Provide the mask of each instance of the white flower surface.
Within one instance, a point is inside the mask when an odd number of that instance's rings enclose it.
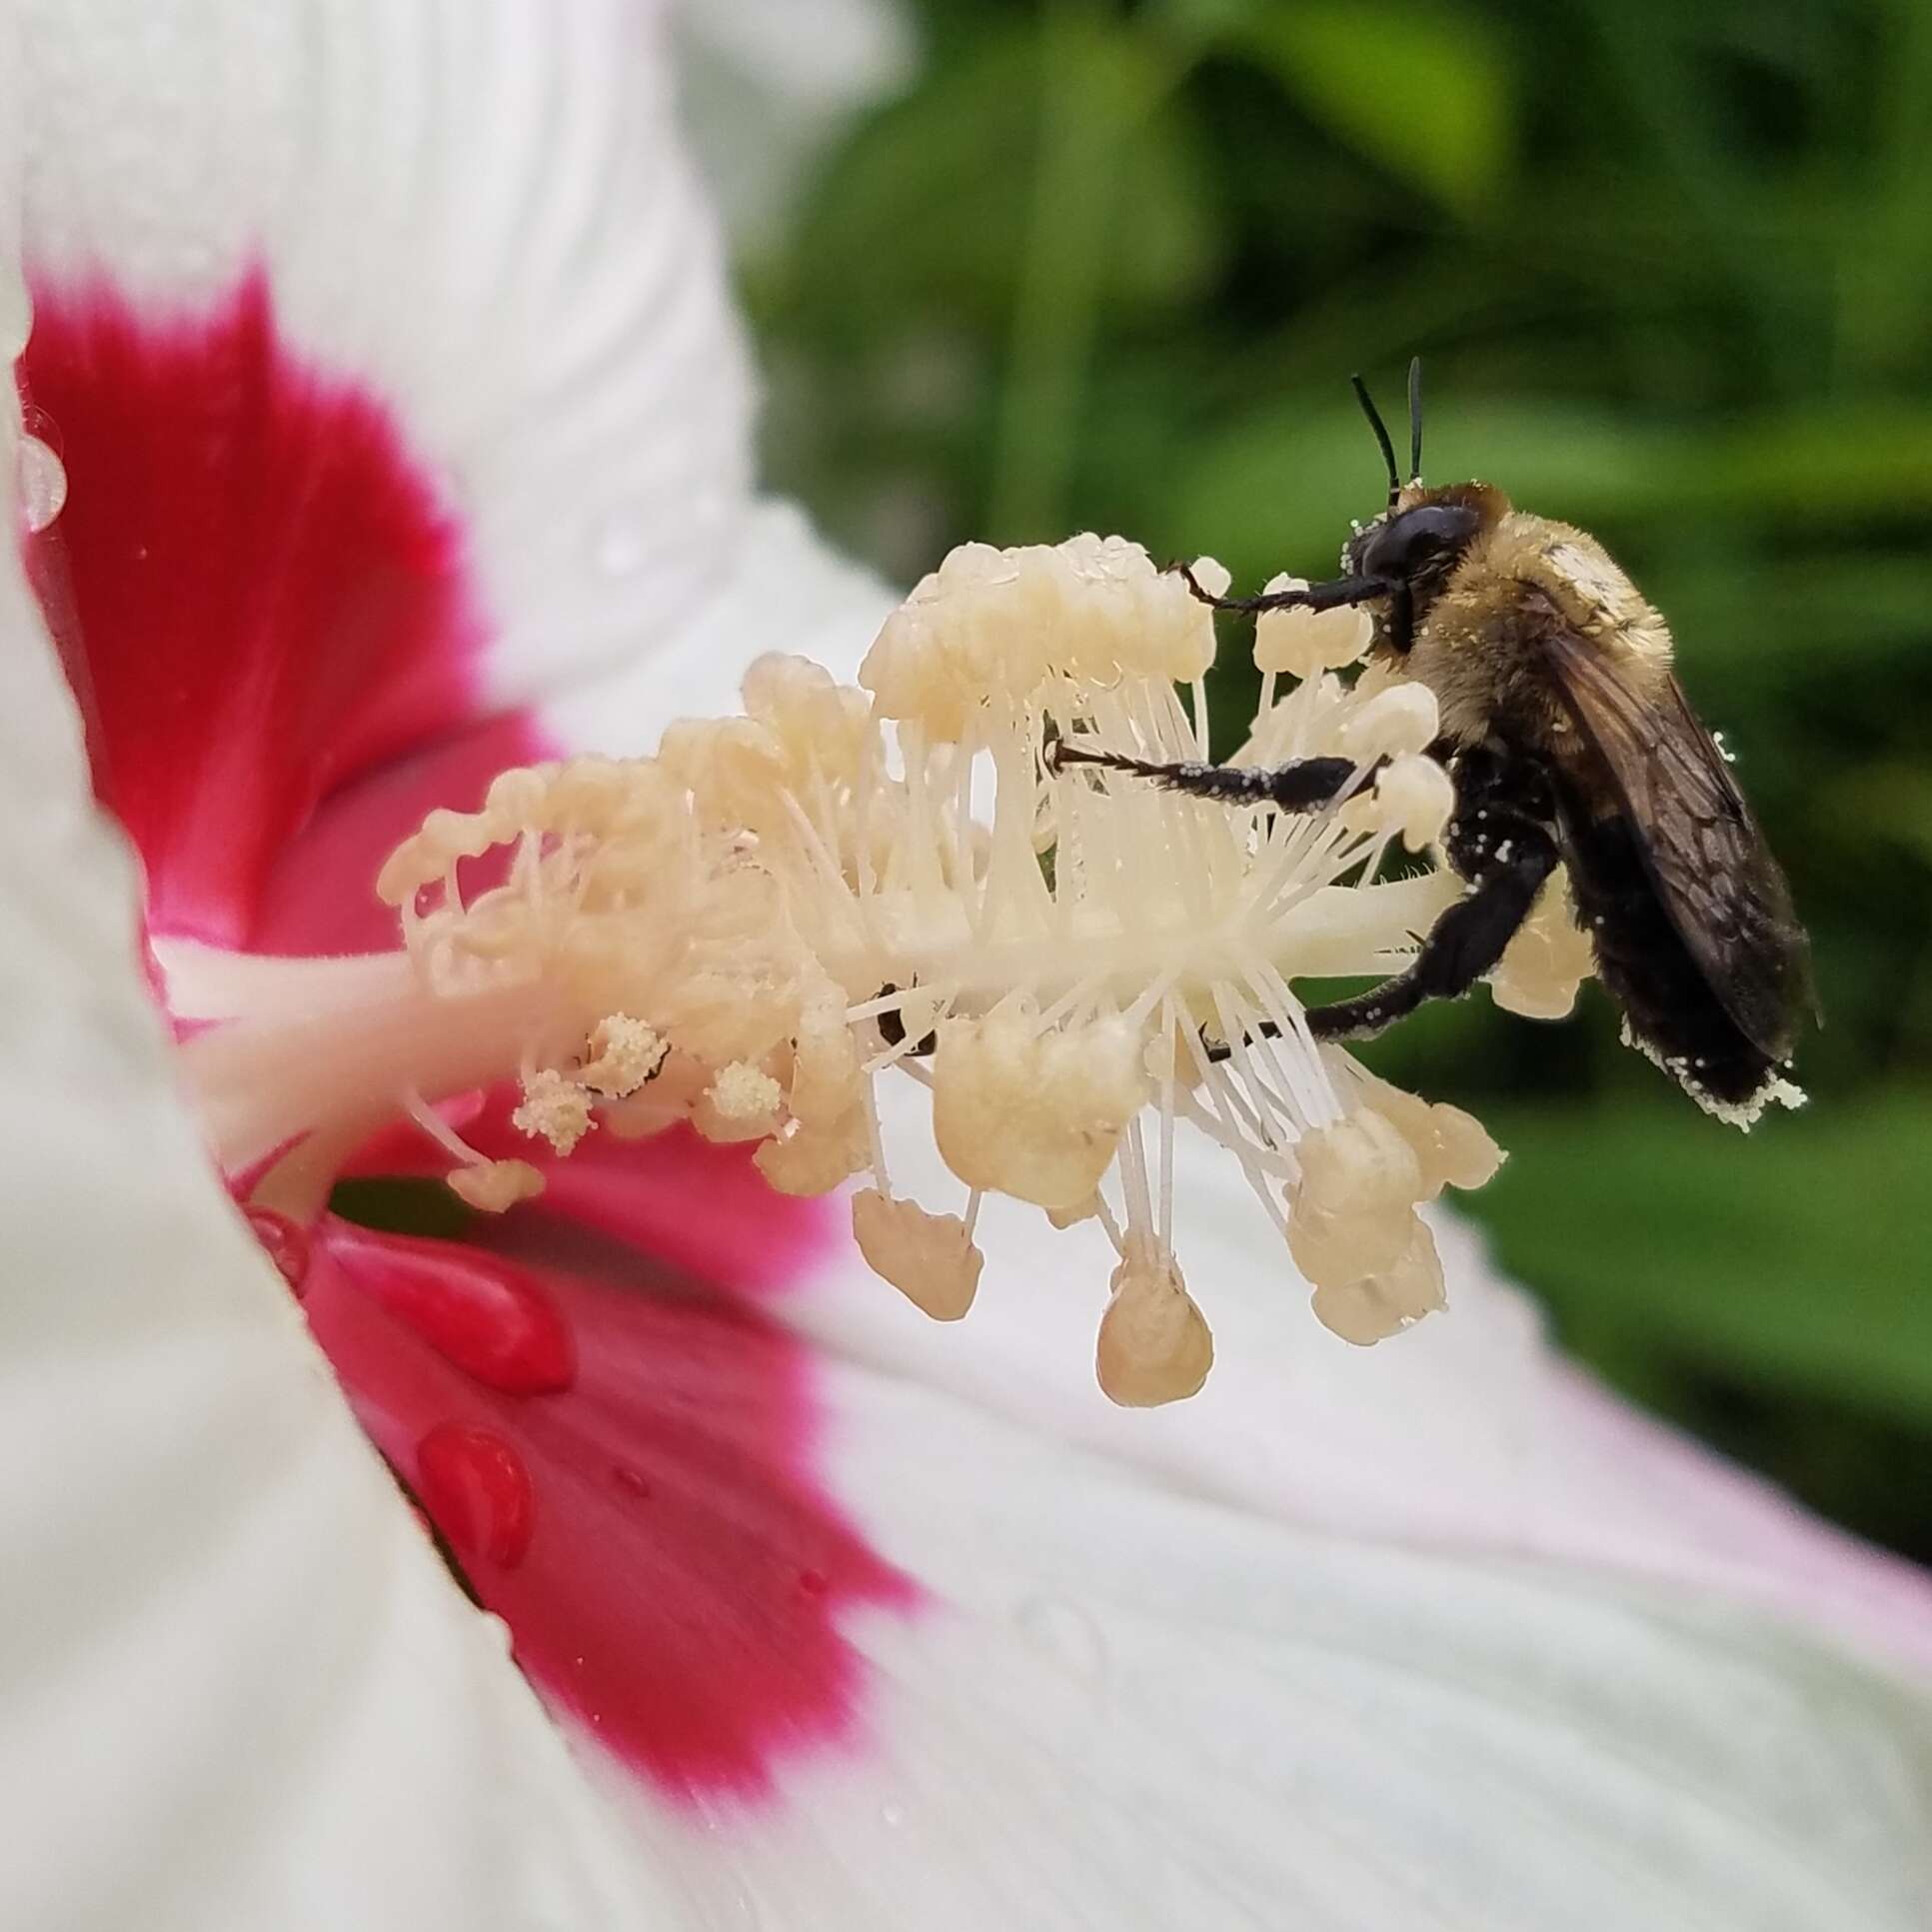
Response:
[[[459,1592],[354,1420],[275,1268],[246,1235],[175,1083],[138,955],[135,873],[87,801],[80,723],[9,553],[0,585],[0,783],[13,835],[0,850],[0,1064],[5,1080],[0,1394],[9,1586],[0,1596],[0,1898],[34,1927],[1055,1927],[1916,1928],[1932,1910],[1932,1598],[1924,1583],[1611,1403],[1563,1366],[1463,1228],[1433,1217],[1453,1312],[1364,1355],[1297,1315],[1300,1283],[1232,1163],[1177,1150],[1174,1245],[1214,1319],[1216,1368],[1196,1399],[1157,1413],[1114,1408],[1092,1388],[1093,1329],[1116,1257],[1097,1223],[1052,1230],[1035,1207],[989,1198],[972,1235],[987,1260],[964,1320],[933,1322],[836,1240],[768,1308],[811,1381],[818,1480],[911,1597],[840,1603],[835,1634],[856,1661],[851,1722],[774,1754],[765,1788],[668,1787],[605,1747],[578,1714],[545,1715],[491,1620]],[[749,492],[749,392],[710,219],[677,143],[656,9],[599,0],[290,5],[33,4],[0,138],[27,130],[24,253],[37,287],[105,276],[140,312],[180,319],[258,267],[293,352],[380,395],[461,524],[482,611],[478,710],[533,701],[548,739],[571,750],[635,756],[678,717],[724,713],[762,653],[802,652],[850,679],[894,601]],[[896,1188],[931,1205],[957,1198],[907,1081],[888,1121]],[[547,1203],[602,1129],[501,1225]]]

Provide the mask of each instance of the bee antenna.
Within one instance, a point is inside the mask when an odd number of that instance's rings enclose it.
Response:
[[[1419,356],[1411,359],[1408,371],[1407,392],[1410,433],[1410,482],[1420,482],[1422,451],[1422,427],[1421,363]]]
[[[1401,487],[1393,446],[1386,426],[1375,405],[1361,376],[1357,372],[1350,379],[1358,402],[1374,434],[1386,467],[1389,484],[1388,504],[1393,505]]]

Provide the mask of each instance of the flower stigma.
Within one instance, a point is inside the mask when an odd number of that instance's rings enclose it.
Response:
[[[767,655],[746,673],[742,715],[672,725],[654,758],[574,760],[502,773],[476,812],[435,811],[383,866],[376,891],[399,914],[402,950],[361,960],[251,962],[179,944],[159,948],[177,1017],[219,1019],[181,1049],[224,1168],[256,1173],[250,1204],[311,1216],[348,1151],[400,1112],[449,1154],[449,1185],[472,1207],[503,1212],[542,1189],[537,1166],[478,1154],[436,1109],[492,1083],[518,1083],[514,1124],[542,1155],[566,1156],[593,1131],[636,1139],[683,1121],[711,1140],[743,1141],[775,1189],[821,1195],[852,1181],[853,1234],[869,1265],[935,1319],[966,1314],[984,1265],[974,1232],[986,1193],[1030,1203],[1059,1226],[1096,1221],[1117,1258],[1097,1323],[1096,1374],[1115,1402],[1146,1406],[1194,1393],[1209,1372],[1213,1341],[1174,1254],[1174,1142],[1181,1130],[1218,1142],[1280,1231],[1325,1326],[1356,1344],[1384,1338],[1443,1305],[1442,1273],[1421,1203],[1486,1181],[1502,1156],[1475,1119],[1393,1088],[1308,1031],[1297,981],[1399,972],[1459,886],[1438,854],[1454,791],[1426,750],[1437,734],[1432,694],[1382,668],[1360,669],[1369,627],[1357,612],[1271,612],[1256,628],[1260,697],[1237,765],[1340,756],[1354,768],[1334,805],[1305,813],[1184,796],[1134,774],[1057,756],[1077,748],[1159,764],[1205,761],[1212,614],[1134,544],[1086,535],[1053,547],[956,549],[888,620],[850,688],[805,659]],[[966,1195],[957,1212],[935,1211],[894,1191],[877,1083],[903,1075],[930,1088],[933,1139]],[[1563,1010],[1589,965],[1588,943],[1564,944],[1567,906],[1557,890],[1496,970],[1517,1010]],[[1395,854],[1436,854],[1435,865],[1388,872]]]

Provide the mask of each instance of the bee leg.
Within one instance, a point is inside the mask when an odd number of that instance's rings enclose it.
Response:
[[[1121,755],[1069,746],[1062,739],[1048,747],[1044,757],[1050,774],[1064,766],[1081,764],[1128,773],[1151,780],[1165,789],[1190,796],[1238,804],[1269,804],[1284,812],[1313,812],[1331,803],[1362,768],[1344,757],[1319,757],[1292,761],[1274,768],[1224,766],[1193,762],[1158,764]],[[1371,778],[1385,761],[1377,760],[1363,775]]]
[[[1449,853],[1456,870],[1471,882],[1472,891],[1442,912],[1412,964],[1404,971],[1363,994],[1309,1010],[1306,1019],[1316,1038],[1349,1038],[1376,1033],[1429,999],[1459,997],[1495,966],[1557,863],[1558,853],[1551,831],[1536,819],[1492,807],[1460,814],[1449,830]]]
[[[898,1047],[906,1041],[906,1029],[901,1013],[895,1008],[887,1007],[877,1013],[874,1018],[887,1047]],[[930,1030],[907,1049],[910,1057],[926,1057],[932,1055],[937,1045],[936,1034]],[[887,981],[880,988],[879,996],[883,998],[897,993],[902,990],[895,982]]]
[[[1233,598],[1209,592],[1198,582],[1190,565],[1177,563],[1166,568],[1182,577],[1194,599],[1216,610],[1254,615],[1288,608],[1321,611],[1356,605],[1390,593],[1396,587],[1378,578],[1352,577],[1245,598]]]

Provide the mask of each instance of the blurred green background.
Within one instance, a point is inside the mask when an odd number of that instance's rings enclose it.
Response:
[[[1277,569],[1328,573],[1349,519],[1380,507],[1380,464],[1345,384],[1361,368],[1397,413],[1405,358],[1426,358],[1429,477],[1485,476],[1531,508],[1596,530],[1671,619],[1692,700],[1726,735],[1812,931],[1828,1028],[1801,1049],[1812,1105],[1745,1138],[1703,1117],[1627,1050],[1594,986],[1578,1019],[1553,1026],[1506,1018],[1481,996],[1412,1021],[1373,1053],[1402,1082],[1477,1109],[1514,1157],[1470,1207],[1570,1345],[1610,1379],[1858,1529],[1932,1560],[1932,9],[1921,0],[1527,0],[1266,4],[1261,0],[920,0],[921,61],[909,86],[847,128],[740,266],[768,369],[767,470],[851,550],[908,583],[959,540],[1051,541],[1081,527],[1130,534],[1158,557],[1211,551],[1249,588]],[[1244,634],[1226,632],[1216,716],[1244,717]]]

